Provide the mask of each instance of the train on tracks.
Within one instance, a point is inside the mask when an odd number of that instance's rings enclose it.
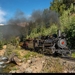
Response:
[[[71,51],[67,45],[66,34],[65,33],[61,33],[60,29],[59,31],[58,29],[57,34],[54,34],[50,36],[41,36],[41,37],[37,39],[38,38],[34,38],[33,43],[33,47],[35,51],[37,47],[39,51],[40,50],[44,52],[47,52],[51,54],[57,55],[58,54],[63,57],[67,57],[71,56],[72,52],[71,54]]]

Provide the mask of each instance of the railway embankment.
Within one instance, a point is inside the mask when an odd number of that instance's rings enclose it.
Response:
[[[65,60],[67,59],[62,59],[59,57],[48,56],[41,54],[35,52],[25,51],[26,54],[25,54],[22,59],[23,63],[22,61],[21,65],[17,66],[19,65],[14,66],[10,72],[8,73],[75,73],[75,61]]]
[[[46,55],[42,54],[36,52],[23,49],[19,49],[19,51],[17,48],[16,53],[17,51],[22,62],[21,61],[20,65],[14,64],[11,63],[7,65],[7,67],[3,69],[3,73],[75,73],[75,61],[72,61],[60,58],[61,57],[54,57],[50,55]]]

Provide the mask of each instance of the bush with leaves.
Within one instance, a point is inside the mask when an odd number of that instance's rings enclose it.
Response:
[[[8,57],[12,54],[16,54],[19,58],[20,56],[19,50],[21,50],[17,48],[11,44],[7,44],[6,50],[5,51],[4,56],[10,58]]]
[[[65,32],[67,35],[68,41],[68,45],[69,43],[70,48],[75,49],[75,15],[74,17],[73,15],[72,20],[68,29],[68,31],[66,28]]]
[[[75,37],[75,15],[72,13],[73,7],[72,3],[71,6],[68,10],[64,11],[61,17],[60,16],[60,20],[61,26],[60,27],[62,32],[64,32],[68,35],[66,36],[67,38],[67,42],[69,43],[67,43],[69,47],[73,49],[74,47],[75,49],[75,41],[74,43]]]
[[[12,37],[10,40],[10,41],[14,47],[15,46],[17,48],[19,46],[20,38],[18,37]]]

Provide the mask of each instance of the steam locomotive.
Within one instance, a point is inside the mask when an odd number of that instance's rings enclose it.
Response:
[[[38,39],[34,38],[33,43],[34,50],[36,50],[37,47],[39,51],[40,49],[44,52],[47,52],[51,54],[57,55],[58,54],[63,57],[67,57],[71,56],[71,51],[68,47],[67,45],[66,34],[65,33],[61,33],[60,29],[59,31],[58,29],[57,34],[53,34],[52,36],[42,36],[42,37]]]

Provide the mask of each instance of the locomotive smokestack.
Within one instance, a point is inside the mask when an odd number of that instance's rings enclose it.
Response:
[[[57,31],[58,38],[61,37],[61,32],[59,28]]]

